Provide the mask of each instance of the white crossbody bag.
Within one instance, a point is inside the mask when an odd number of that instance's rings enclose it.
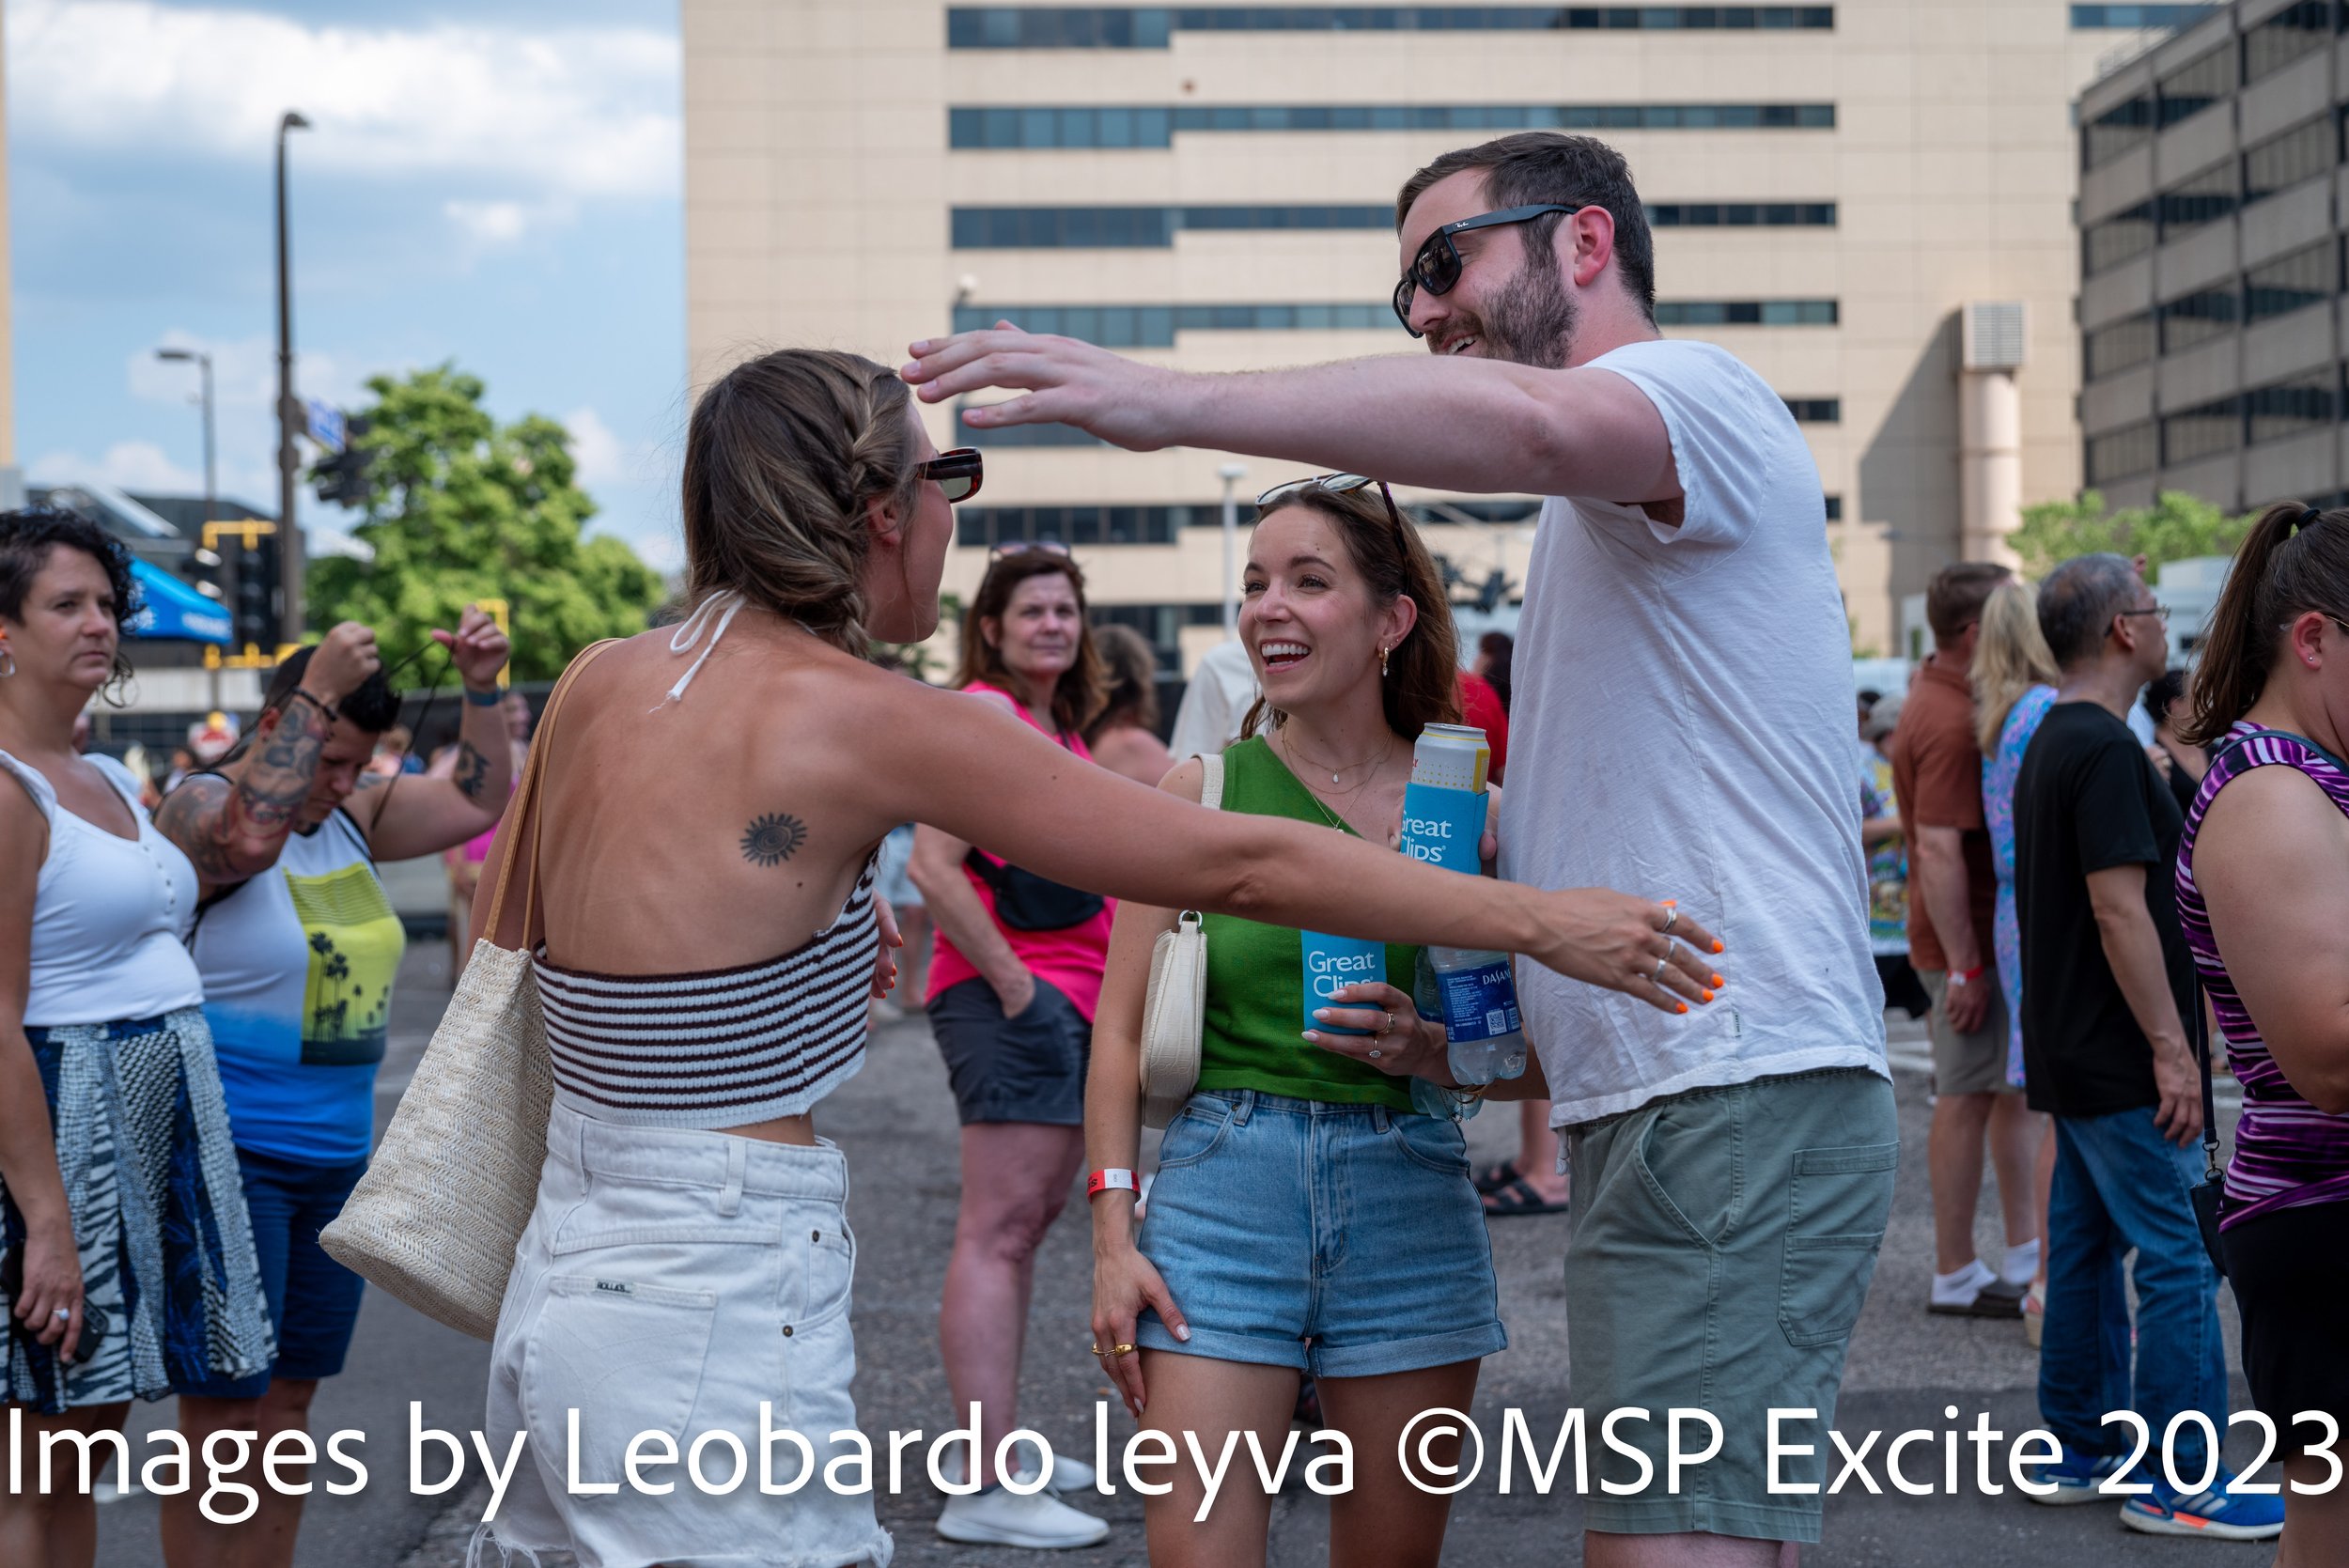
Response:
[[[1141,1041],[1141,1080],[1145,1126],[1163,1129],[1194,1091],[1200,1071],[1206,977],[1206,942],[1201,912],[1182,909],[1174,930],[1160,934],[1154,944]],[[1203,755],[1202,807],[1220,811],[1224,769],[1221,754]]]

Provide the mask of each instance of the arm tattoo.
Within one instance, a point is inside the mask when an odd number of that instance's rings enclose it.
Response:
[[[273,863],[313,787],[332,721],[321,706],[308,699],[285,703],[270,738],[243,763],[235,779],[208,774],[185,781],[164,802],[156,816],[158,827],[189,857],[203,883],[217,885],[240,882]]]
[[[754,819],[742,836],[740,849],[745,859],[761,867],[772,867],[790,858],[804,843],[807,830],[799,819],[784,814],[766,814]]]
[[[461,739],[459,756],[452,778],[458,789],[475,804],[479,804],[486,786],[489,765],[488,759],[470,739]]]

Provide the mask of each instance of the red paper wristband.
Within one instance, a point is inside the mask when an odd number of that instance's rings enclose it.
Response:
[[[1138,1190],[1135,1172],[1129,1169],[1112,1168],[1094,1171],[1088,1180],[1087,1193],[1089,1198],[1109,1190]]]

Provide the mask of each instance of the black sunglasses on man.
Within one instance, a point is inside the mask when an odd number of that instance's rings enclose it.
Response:
[[[1410,325],[1410,313],[1417,290],[1423,288],[1435,297],[1446,295],[1455,285],[1465,265],[1452,237],[1464,232],[1527,222],[1549,213],[1573,214],[1584,205],[1537,204],[1497,210],[1440,226],[1424,241],[1393,292],[1392,308],[1407,331],[1415,339],[1424,335]]]

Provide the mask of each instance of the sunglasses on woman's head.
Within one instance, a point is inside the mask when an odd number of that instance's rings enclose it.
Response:
[[[1013,541],[998,544],[989,551],[989,563],[1008,557],[1030,552],[1040,552],[1068,559],[1072,553],[1066,544],[1056,539],[1044,539],[1033,541]]]
[[[1581,210],[1581,205],[1535,204],[1490,211],[1438,227],[1423,243],[1393,292],[1392,308],[1408,334],[1415,339],[1424,335],[1410,324],[1410,314],[1417,289],[1423,288],[1432,296],[1447,295],[1457,282],[1465,265],[1452,237],[1464,232],[1527,222],[1548,213],[1571,214]]]
[[[978,493],[983,480],[983,456],[976,448],[966,447],[949,450],[917,467],[917,479],[939,483],[948,503],[960,503]]]
[[[1257,499],[1259,516],[1306,490],[1315,489],[1330,494],[1345,494],[1374,484],[1378,489],[1394,529],[1399,548],[1405,543],[1404,523],[1387,483],[1355,474],[1327,474],[1287,482],[1262,492]]]

